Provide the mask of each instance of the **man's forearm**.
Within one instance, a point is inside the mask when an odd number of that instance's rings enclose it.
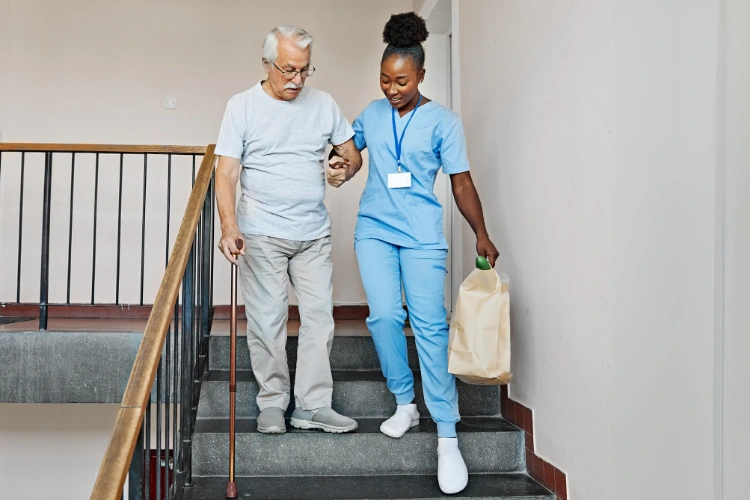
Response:
[[[221,227],[222,231],[226,229],[234,229],[238,228],[236,217],[236,187],[239,175],[239,161],[228,158],[221,157],[216,172],[216,190],[217,206],[220,218]]]

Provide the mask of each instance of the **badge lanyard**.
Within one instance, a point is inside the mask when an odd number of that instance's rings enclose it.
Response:
[[[398,173],[401,173],[401,163],[400,159],[402,148],[403,139],[406,131],[409,125],[421,103],[422,99],[421,93],[416,107],[412,112],[401,134],[401,138],[399,140],[397,133],[395,113],[396,115],[396,109],[392,107],[392,121],[394,137],[396,152],[396,156],[398,168]]]

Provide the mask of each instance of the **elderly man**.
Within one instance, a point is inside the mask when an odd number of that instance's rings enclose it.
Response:
[[[301,321],[294,393],[296,406],[291,419],[293,427],[339,433],[357,429],[356,421],[332,411],[332,379],[329,356],[334,334],[330,218],[323,202],[325,191],[324,153],[328,142],[345,162],[340,167],[349,179],[361,167],[362,159],[352,140],[354,132],[330,94],[305,86],[306,79],[315,72],[311,62],[312,36],[296,26],[278,26],[269,32],[263,44],[262,61],[268,75],[265,80],[232,98],[227,105],[215,151],[219,158],[216,174],[216,192],[222,232],[219,249],[231,263],[238,263],[247,319],[247,338],[253,370],[259,386],[257,403],[261,411],[257,425],[261,433],[286,433],[284,414],[290,402],[290,381],[285,347],[288,304],[286,288],[288,278],[298,298]],[[235,194],[237,180],[241,178],[241,198],[236,207]],[[236,248],[236,240],[243,240],[242,248]]]

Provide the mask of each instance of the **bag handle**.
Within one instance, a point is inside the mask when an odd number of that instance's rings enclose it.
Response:
[[[490,270],[493,268],[492,267],[489,262],[485,257],[477,255],[475,262],[476,268],[480,269],[481,270]]]

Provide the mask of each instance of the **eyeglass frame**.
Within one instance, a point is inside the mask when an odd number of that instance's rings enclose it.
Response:
[[[273,62],[272,65],[282,74],[285,79],[290,81],[295,79],[297,75],[302,75],[302,73],[308,73],[302,78],[307,78],[312,76],[315,71],[315,67],[311,66],[306,70],[284,71]],[[291,75],[289,74],[294,75],[290,78],[286,75]]]

